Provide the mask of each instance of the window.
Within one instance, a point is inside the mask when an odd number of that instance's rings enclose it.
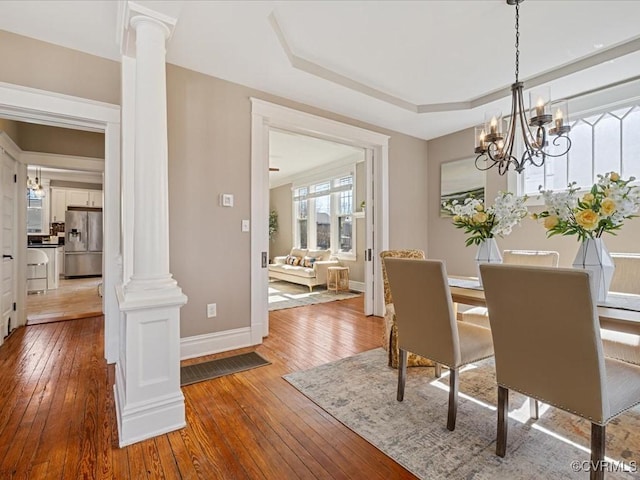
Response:
[[[293,208],[295,220],[294,239],[293,243],[297,248],[320,249],[331,249],[333,253],[344,256],[355,256],[355,244],[353,222],[354,184],[354,175],[350,173],[327,180],[294,188],[293,195]]]
[[[568,184],[575,181],[579,187],[589,187],[597,181],[597,175],[612,171],[619,172],[623,178],[633,177],[640,178],[640,101],[634,103],[580,115],[571,122],[572,129],[569,135],[573,148],[565,155],[557,158],[547,157],[543,168],[527,168],[517,181],[517,194],[538,195],[538,186],[542,185],[543,189],[560,190],[566,189]],[[565,148],[563,143],[555,147],[552,142],[555,137],[549,137],[550,152],[560,152]]]

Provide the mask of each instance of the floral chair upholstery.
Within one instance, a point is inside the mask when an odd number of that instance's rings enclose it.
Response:
[[[398,368],[398,364],[399,352],[397,338],[397,328],[395,320],[395,311],[384,262],[384,258],[402,258],[425,259],[425,253],[421,250],[387,250],[380,253],[382,261],[382,269],[385,304],[385,326],[383,340],[384,347],[388,352],[388,365],[394,368]],[[409,352],[407,356],[407,366],[434,366],[435,362]]]

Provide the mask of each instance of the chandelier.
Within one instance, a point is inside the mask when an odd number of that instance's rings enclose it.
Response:
[[[522,173],[527,163],[537,167],[543,167],[546,157],[559,157],[564,155],[571,149],[571,141],[567,135],[571,128],[568,122],[568,111],[566,99],[551,103],[549,87],[543,87],[529,93],[530,107],[528,121],[526,116],[523,95],[524,84],[519,81],[519,5],[523,0],[506,0],[507,4],[516,6],[515,25],[516,34],[515,81],[511,86],[512,101],[508,127],[503,134],[503,120],[501,112],[492,112],[485,115],[485,125],[475,127],[475,136],[476,142],[475,151],[477,155],[475,163],[477,169],[485,171],[497,166],[498,174],[503,175],[512,168],[518,173]],[[555,137],[551,143],[557,148],[551,154],[548,149],[548,135]],[[521,143],[522,153],[519,159],[513,152],[516,143]],[[553,122],[552,128],[547,132],[545,126]],[[563,146],[565,151],[557,153]],[[520,134],[518,140],[516,136],[518,130]]]
[[[41,183],[42,178],[41,169],[39,171],[36,167],[35,174],[35,180],[27,176],[27,188],[29,196],[33,198],[41,198],[45,196],[45,191]]]

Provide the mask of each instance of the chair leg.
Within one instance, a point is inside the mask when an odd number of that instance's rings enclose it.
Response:
[[[398,376],[397,397],[397,401],[403,401],[405,386],[406,382],[407,364],[407,351],[399,348],[398,369]]]
[[[499,457],[504,457],[506,453],[506,448],[508,428],[508,407],[509,399],[508,401],[509,389],[498,385],[498,417],[497,430],[496,453]]]
[[[435,367],[434,374],[435,378],[440,378],[441,376],[441,364],[437,363],[435,363]]]
[[[592,423],[591,428],[591,452],[590,475],[590,480],[604,480],[604,469],[605,443],[605,431],[606,427]]]
[[[539,404],[537,400],[533,398],[529,397],[530,417],[532,419],[538,419],[539,417]]]
[[[458,373],[459,373],[457,368],[450,368],[449,381],[449,401],[448,410],[447,429],[452,432],[455,428],[457,412],[458,390]]]

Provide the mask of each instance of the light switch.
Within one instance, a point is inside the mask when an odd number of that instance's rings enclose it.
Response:
[[[250,221],[248,220],[242,220],[242,232],[249,232],[250,230]]]
[[[220,197],[220,205],[224,207],[233,207],[234,202],[234,198],[233,194],[221,194]]]

